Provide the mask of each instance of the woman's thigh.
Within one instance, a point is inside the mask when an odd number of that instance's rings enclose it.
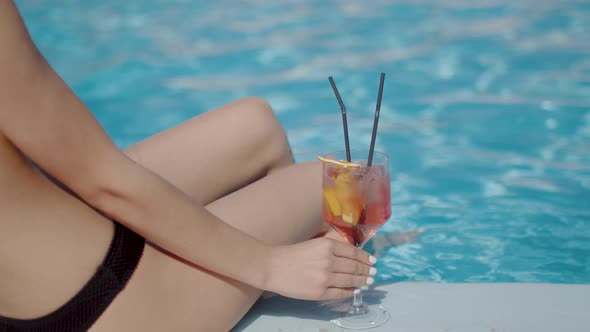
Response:
[[[120,294],[95,325],[93,331],[139,330],[144,331],[226,331],[235,325],[257,299],[261,291],[236,281],[225,278],[167,255],[147,244],[145,253],[128,286]],[[208,205],[209,210],[231,225],[267,243],[278,244],[294,243],[313,237],[322,230],[321,212],[321,166],[317,163],[306,163],[286,167]]]
[[[269,104],[260,98],[250,97],[241,99],[202,114],[175,127],[155,135],[134,145],[125,151],[133,160],[157,173],[201,203],[205,205],[254,181],[274,170],[292,163],[288,142],[284,130],[276,118]]]

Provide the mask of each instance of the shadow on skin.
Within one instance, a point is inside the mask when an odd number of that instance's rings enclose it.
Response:
[[[339,317],[348,310],[352,302],[352,298],[348,298],[339,300],[319,301],[309,301],[292,299],[270,293],[264,293],[250,311],[232,330],[232,332],[240,332],[244,330],[260,317],[263,315],[279,317],[290,317],[328,321]],[[387,249],[393,246],[398,246],[407,243],[416,241],[419,235],[423,233],[424,229],[420,229],[401,233],[379,233],[367,244],[377,258]],[[363,290],[363,301],[369,305],[380,304],[386,296],[386,292],[377,288],[392,283],[380,283]]]

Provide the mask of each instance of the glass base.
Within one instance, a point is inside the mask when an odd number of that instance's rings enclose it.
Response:
[[[390,316],[386,309],[381,306],[369,306],[363,305],[363,310],[360,310],[365,313],[360,313],[349,312],[344,316],[340,318],[331,320],[332,323],[340,327],[347,329],[358,330],[374,328],[383,324],[388,320]]]

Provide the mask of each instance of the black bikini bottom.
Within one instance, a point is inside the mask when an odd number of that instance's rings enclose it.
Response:
[[[106,257],[94,275],[78,293],[66,303],[55,311],[49,314],[39,318],[27,320],[9,318],[0,316],[0,332],[14,332],[18,331],[35,332],[50,332],[85,331],[89,329],[125,286],[135,270],[143,252],[144,244],[144,239],[140,236],[116,222],[115,223],[115,233]]]

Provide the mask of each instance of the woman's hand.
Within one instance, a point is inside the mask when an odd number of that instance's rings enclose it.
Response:
[[[293,245],[275,247],[271,249],[269,267],[270,267],[265,289],[292,298],[311,300],[335,299],[352,296],[355,288],[372,284],[376,269],[371,266],[377,260],[364,251],[349,244],[326,238],[318,238]]]

